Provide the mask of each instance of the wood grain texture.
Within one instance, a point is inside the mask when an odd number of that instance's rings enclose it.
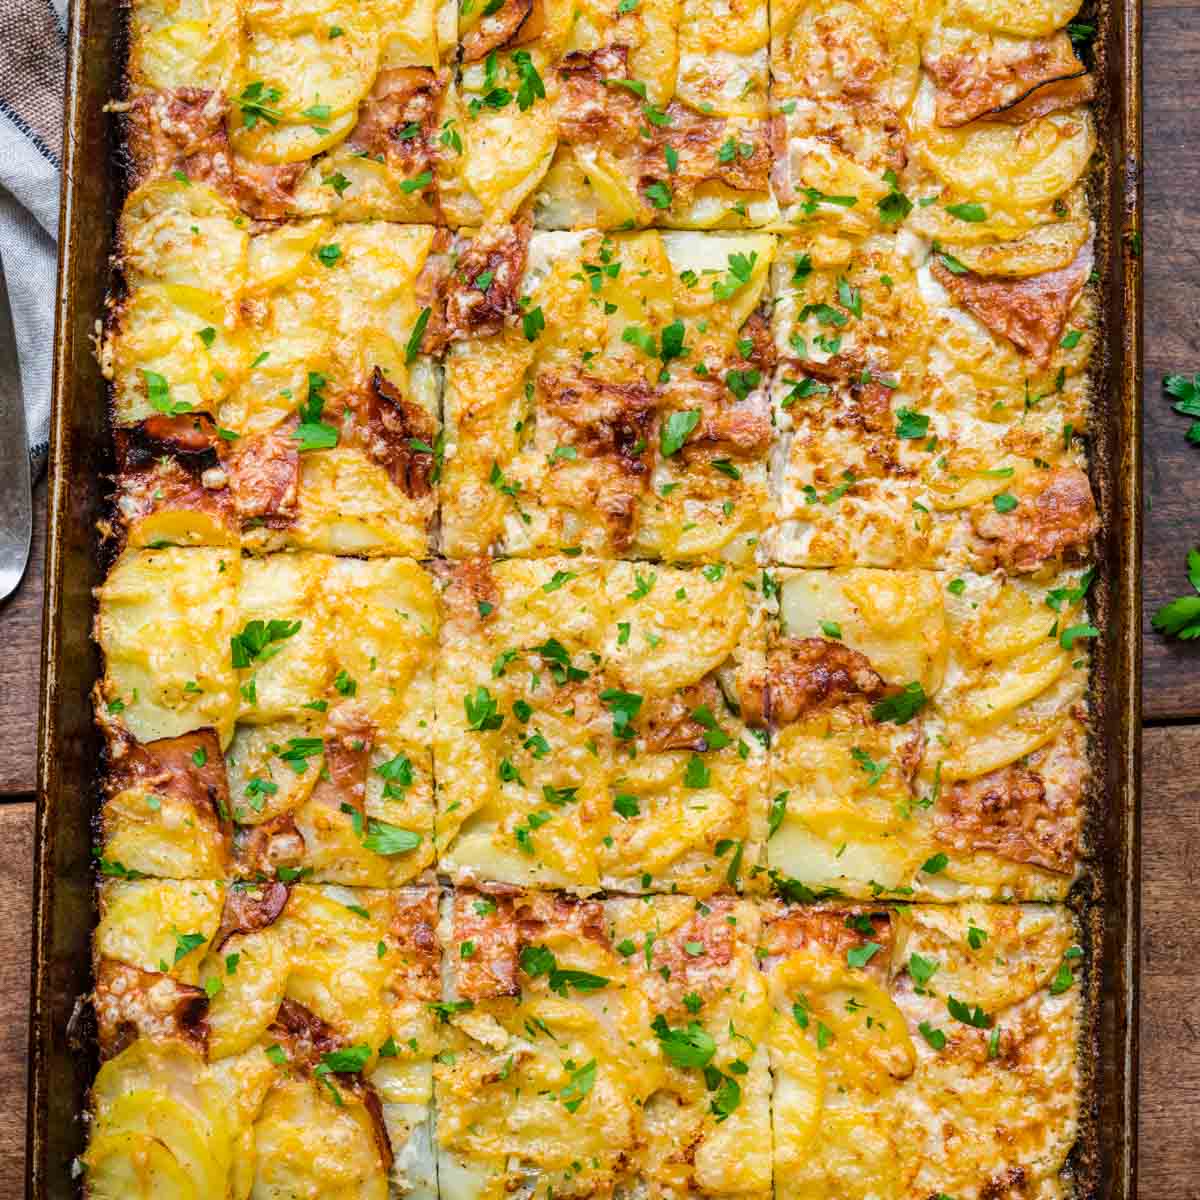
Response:
[[[1145,485],[1146,495],[1144,571],[1146,640],[1144,715],[1148,718],[1200,718],[1200,645],[1169,641],[1152,632],[1148,619],[1157,606],[1190,590],[1184,569],[1187,548],[1200,543],[1200,448],[1184,440],[1189,420],[1174,413],[1161,388],[1164,374],[1200,372],[1200,140],[1195,137],[1196,110],[1200,95],[1200,4],[1152,1],[1145,11],[1144,169],[1145,173]]]
[[[4,935],[0,942],[0,1097],[0,1196],[14,1199],[24,1194],[27,1023],[30,974],[31,911],[34,803],[28,801],[0,805],[0,920]]]

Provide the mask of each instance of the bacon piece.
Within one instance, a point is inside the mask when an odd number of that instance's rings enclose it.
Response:
[[[1025,124],[1056,111],[1060,111],[1089,103],[1096,95],[1095,80],[1091,74],[1083,74],[1043,85],[1009,108],[987,115],[987,121],[1016,125]]]
[[[146,971],[115,959],[103,958],[98,965],[92,1001],[97,1020],[99,1044],[102,1058],[113,1057],[139,1038],[179,1040],[203,1053],[207,1052],[209,1033],[207,1018],[209,1002],[205,989],[181,982],[168,974]]]
[[[883,948],[870,959],[865,970],[886,976],[890,957],[893,930],[889,914],[885,911],[874,911],[867,909],[816,909],[801,905],[779,904],[764,921],[763,943],[770,956],[785,956],[796,951],[817,950],[823,955],[845,962],[847,951],[861,947],[868,941],[876,942]],[[869,922],[871,932],[867,932],[864,922]]]
[[[536,381],[540,411],[564,426],[557,443],[574,446],[582,457],[580,463],[562,462],[560,468],[577,474],[581,466],[586,469],[586,479],[573,481],[583,488],[607,521],[615,549],[627,549],[634,539],[638,504],[648,485],[650,466],[649,451],[655,401],[654,391],[643,382],[613,384],[579,372],[557,373],[542,371]]]
[[[1091,245],[1087,242],[1069,266],[1029,277],[1016,279],[984,277],[969,271],[959,274],[952,272],[935,257],[932,263],[932,274],[954,299],[991,330],[1007,338],[1020,350],[1030,356],[1038,367],[1046,368],[1060,340],[1070,312],[1090,275],[1093,261]]]
[[[1027,863],[1063,874],[1072,874],[1078,839],[1078,807],[1082,786],[1081,774],[1075,778],[1079,790],[1048,787],[1045,777],[1019,762],[975,780],[958,782],[941,793],[935,814],[935,835],[938,841],[961,852],[987,851],[1009,861]]]
[[[228,103],[222,93],[200,88],[181,88],[140,93],[131,100],[127,116],[127,138],[137,183],[181,172],[192,182],[203,183],[227,193],[232,190],[233,166],[225,125]]]
[[[578,899],[572,896],[557,893],[527,892],[514,907],[522,945],[531,945],[545,940],[547,928],[595,941],[606,946],[610,945],[603,906],[600,901]]]
[[[1076,56],[1067,33],[1060,31],[1050,37],[1018,42],[1010,39],[992,42],[982,54],[969,47],[959,53],[951,50],[925,60],[924,65],[935,83],[935,123],[944,127],[956,127],[981,117],[1012,112],[1014,107],[1029,101],[1039,92],[1064,80],[1085,76],[1085,69]],[[1085,89],[1091,95],[1090,80]]]
[[[233,196],[239,208],[250,215],[263,220],[278,220],[287,216],[292,210],[295,188],[309,165],[308,160],[293,163],[275,164],[253,163],[237,155],[234,161]]]
[[[739,335],[740,339],[749,341],[751,345],[749,351],[742,357],[765,375],[774,369],[778,358],[775,342],[771,332],[769,314],[764,305],[754,310],[742,325]]]
[[[440,280],[439,294],[430,306],[431,312],[422,344],[423,352],[440,354],[450,341],[498,334],[520,311],[519,301],[520,287],[525,269],[532,226],[528,219],[478,233],[459,256],[455,267]]]
[[[873,378],[866,383],[854,382],[851,386],[851,393],[856,403],[851,411],[855,423],[868,433],[878,436],[894,437],[894,426],[891,403],[892,391]]]
[[[290,422],[285,426],[263,434],[240,438],[231,453],[228,465],[229,480],[238,514],[243,521],[255,520],[271,528],[286,528],[294,521],[298,506],[300,466],[298,445],[293,435],[295,424]]]
[[[325,732],[324,767],[312,793],[313,802],[326,804],[339,812],[347,804],[365,818],[366,786],[370,754],[376,729],[364,705],[356,701],[342,703],[329,710]]]
[[[442,597],[448,622],[478,630],[500,603],[500,593],[492,568],[492,560],[484,555],[451,564],[437,564],[434,569],[446,584]],[[486,612],[480,612],[480,605],[486,606]]]
[[[235,852],[239,873],[254,876],[262,875],[273,876],[279,866],[295,867],[302,861],[307,845],[291,814],[284,813],[260,824],[238,829],[235,841]]]
[[[792,180],[789,151],[789,142],[786,118],[782,115],[777,114],[769,117],[767,129],[768,145],[772,164],[770,173],[772,190],[781,206],[788,206],[796,200],[796,191]]]
[[[286,1053],[291,1064],[301,1069],[311,1069],[319,1065],[323,1056],[345,1047],[346,1043],[334,1028],[303,1005],[286,997],[281,1000],[274,1022],[267,1028],[266,1035],[277,1042]]]
[[[133,99],[128,110],[128,142],[137,182],[181,172],[192,182],[206,184],[230,197],[247,214],[264,219],[278,219],[290,213],[296,183],[309,165],[305,162],[272,165],[253,163],[236,155],[230,147],[225,122],[229,104],[223,94],[206,89],[185,88],[141,94]]]
[[[122,429],[122,434],[129,439],[129,449],[157,457],[165,453],[187,458],[191,456],[217,456],[226,444],[219,436],[216,423],[210,415],[196,412],[171,416],[159,414],[146,418],[131,429]]]
[[[1099,529],[1099,521],[1089,481],[1085,473],[1077,467],[1063,467],[1039,473],[1035,483],[1041,485],[1032,497],[1023,496],[1014,511],[1001,514],[989,505],[973,511],[972,520],[976,534],[986,542],[983,552],[988,561],[1019,572],[1033,571],[1052,559],[1079,560],[1086,557],[1092,539]]]
[[[458,890],[453,896],[453,935],[455,947],[468,940],[475,944],[475,953],[468,959],[456,958],[455,963],[457,997],[473,1001],[519,995],[521,989],[518,973],[519,929],[514,917],[512,901],[508,898]]]
[[[765,685],[742,696],[743,714],[748,723],[781,725],[793,722],[821,707],[832,707],[858,697],[875,700],[884,695],[887,687],[864,655],[834,640],[813,638],[782,638],[769,650]]]
[[[706,679],[697,684],[674,694],[651,702],[646,708],[639,723],[648,750],[655,752],[671,750],[688,750],[702,752],[708,749],[708,728],[693,718],[692,713],[705,706],[716,720],[721,710],[722,698],[716,683],[711,679]]]
[[[275,922],[282,913],[290,897],[290,888],[280,882],[250,885],[234,884],[227,889],[220,926],[212,942],[212,948],[218,951],[228,938],[237,934],[252,933],[268,927]]]
[[[369,385],[352,396],[349,401],[356,419],[352,436],[358,440],[371,458],[385,468],[391,480],[412,499],[430,494],[435,463],[432,448],[437,435],[436,422],[421,406],[405,398],[401,392],[383,373],[379,367],[374,367]],[[416,449],[413,445],[414,440],[430,447],[428,451]]]
[[[733,455],[745,458],[761,457],[770,446],[773,432],[769,417],[765,413],[747,408],[724,408],[714,413],[705,413],[695,431],[688,439],[681,452],[685,460],[690,462],[699,457],[711,458]]]
[[[181,462],[173,458],[145,461],[139,466],[124,468],[118,473],[118,491],[115,497],[115,507],[121,523],[127,529],[156,513],[175,511],[207,517],[213,526],[228,531],[230,542],[236,539],[238,524],[234,501],[227,487],[228,476],[220,466],[204,467],[198,462]],[[201,521],[195,520],[190,524],[199,525]]]
[[[557,124],[560,137],[570,143],[602,142],[609,147],[629,144],[635,140],[643,121],[638,99],[628,89],[609,85],[610,80],[629,79],[628,46],[616,43],[590,52],[574,51],[564,56],[557,68],[561,86],[557,106]]]
[[[231,833],[228,781],[219,739],[215,729],[205,728],[175,737],[140,743],[121,726],[110,725],[106,728],[110,768],[105,786],[110,795],[136,788],[184,802],[192,808],[198,823],[217,829],[227,838]]]
[[[390,931],[398,946],[401,966],[393,965],[393,973],[404,972],[404,993],[428,1001],[436,1000],[440,993],[440,947],[437,936],[438,894],[434,888],[400,889],[393,893]]]
[[[285,1053],[292,1068],[311,1072],[321,1064],[324,1056],[347,1048],[348,1042],[336,1029],[303,1005],[285,997],[280,1004],[274,1021],[265,1032]],[[350,1092],[361,1101],[371,1121],[373,1135],[384,1172],[389,1173],[394,1162],[394,1156],[383,1115],[381,1101],[373,1086],[358,1072],[335,1072],[325,1073],[322,1078],[339,1092]]]
[[[494,12],[483,17],[476,26],[463,36],[461,42],[463,61],[468,63],[485,59],[489,53],[513,41],[533,12],[535,0],[503,0],[501,6]]]
[[[362,104],[357,122],[347,139],[347,143],[370,157],[383,161],[391,168],[407,177],[413,177],[434,166],[434,142],[437,126],[438,103],[445,84],[432,69],[423,67],[389,68],[380,72],[370,93]]]
[[[741,127],[730,129],[725,118],[698,114],[678,102],[672,102],[665,111],[669,124],[649,126],[649,136],[642,132],[639,187],[642,192],[653,182],[665,183],[677,200],[687,200],[696,187],[707,181],[717,181],[737,191],[764,192],[768,190],[772,165],[765,122],[753,129]],[[678,157],[675,172],[669,171],[665,152],[669,145]],[[735,152],[723,162],[720,151],[728,138],[732,138]],[[749,147],[749,154],[743,154],[742,147]]]

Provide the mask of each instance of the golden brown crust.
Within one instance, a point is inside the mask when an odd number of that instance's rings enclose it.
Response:
[[[190,806],[198,823],[220,833],[227,845],[232,833],[228,780],[218,735],[214,729],[205,728],[175,737],[140,743],[121,726],[110,724],[107,728],[109,743],[109,771],[106,788],[110,796],[133,787],[181,801]]]
[[[654,391],[642,382],[610,383],[579,372],[544,372],[539,373],[536,383],[540,409],[563,425],[558,444],[573,446],[588,468],[588,490],[609,527],[613,546],[619,550],[628,549],[635,537],[638,502],[648,484],[651,462],[651,429],[655,405]],[[560,465],[565,468],[576,465],[563,460]]]
[[[989,53],[950,53],[925,59],[924,66],[936,84],[935,119],[938,126],[949,127],[959,126],[986,115],[995,119],[1012,119],[1014,106],[1029,104],[1039,91],[1063,80],[1084,75],[1084,68],[1077,58],[1067,33],[1060,31],[1051,36],[1027,40],[1016,49],[991,48]],[[1024,119],[1033,112],[1031,104]]]
[[[557,68],[560,84],[557,117],[558,132],[561,138],[570,143],[602,142],[610,146],[625,146],[635,141],[642,122],[638,102],[632,93],[625,88],[613,86],[607,81],[629,79],[628,46],[615,43],[590,52],[574,51],[564,56]]]
[[[884,695],[886,686],[866,656],[837,641],[820,638],[788,638],[780,638],[768,652],[766,677],[761,686],[749,689],[742,696],[743,715],[748,723],[780,725],[791,723],[820,708],[831,707],[860,698],[876,700]]]
[[[1087,769],[1079,737],[1065,739],[1023,761],[970,781],[958,781],[942,791],[934,812],[935,835],[940,842],[961,852],[988,851],[1010,861],[1026,863],[1069,876],[1074,871],[1078,847],[1081,808]]]
[[[1007,513],[1000,513],[990,506],[973,514],[974,531],[982,541],[981,553],[987,562],[1018,572],[1034,571],[1048,562],[1057,560],[1074,561],[1086,558],[1099,527],[1099,520],[1089,480],[1081,468],[1062,467],[1039,474],[1032,497],[1023,497],[1016,508]]]
[[[203,988],[183,983],[168,974],[146,971],[120,961],[104,958],[97,966],[93,1005],[97,1020],[99,1046],[102,1058],[111,1058],[140,1037],[162,1040],[178,1040],[203,1053],[207,1052],[209,1032],[207,1017],[209,1001]]]
[[[867,908],[839,909],[820,909],[797,905],[781,905],[764,919],[763,944],[769,955],[780,956],[811,948],[845,961],[847,952],[873,942],[880,945],[882,952],[874,954],[864,969],[885,976],[890,955],[893,932],[890,913]]]
[[[293,421],[267,433],[239,438],[228,460],[229,481],[238,515],[243,522],[252,521],[275,529],[286,528],[295,520],[298,506],[300,466],[298,445],[293,434],[297,423]]]
[[[954,273],[935,257],[931,273],[953,298],[992,331],[1006,338],[1042,368],[1047,366],[1061,338],[1070,312],[1088,279],[1092,263],[1090,246],[1085,246],[1072,264],[1061,269],[1020,279],[985,277],[969,271]]]

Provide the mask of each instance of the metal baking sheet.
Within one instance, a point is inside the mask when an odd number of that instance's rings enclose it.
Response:
[[[124,162],[105,104],[120,91],[126,13],[119,0],[72,0],[61,217],[38,777],[28,1117],[27,1198],[61,1200],[79,1195],[71,1164],[83,1147],[85,1094],[96,1065],[94,1041],[75,1016],[78,998],[90,989],[90,937],[94,922],[92,847],[101,743],[93,727],[89,692],[100,665],[91,639],[92,593],[102,571],[94,531],[112,464],[104,382],[91,344],[110,280],[108,258],[123,184]],[[1090,988],[1090,1084],[1074,1163],[1081,1198],[1131,1200],[1136,1196],[1139,904],[1138,792],[1140,775],[1141,595],[1141,124],[1140,3],[1111,1],[1078,19],[1095,21],[1100,144],[1092,188],[1098,228],[1097,259],[1104,296],[1102,350],[1093,366],[1096,410],[1092,440],[1092,475],[1104,519],[1094,600],[1104,636],[1097,645],[1094,682],[1093,872],[1079,897],[1095,951]]]

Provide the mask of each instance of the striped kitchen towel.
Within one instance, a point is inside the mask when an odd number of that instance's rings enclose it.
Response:
[[[67,0],[0,0],[0,264],[11,316],[26,414],[31,459],[36,478],[47,458],[51,381],[63,96],[65,69]],[[17,364],[0,362],[0,371],[17,371]]]

